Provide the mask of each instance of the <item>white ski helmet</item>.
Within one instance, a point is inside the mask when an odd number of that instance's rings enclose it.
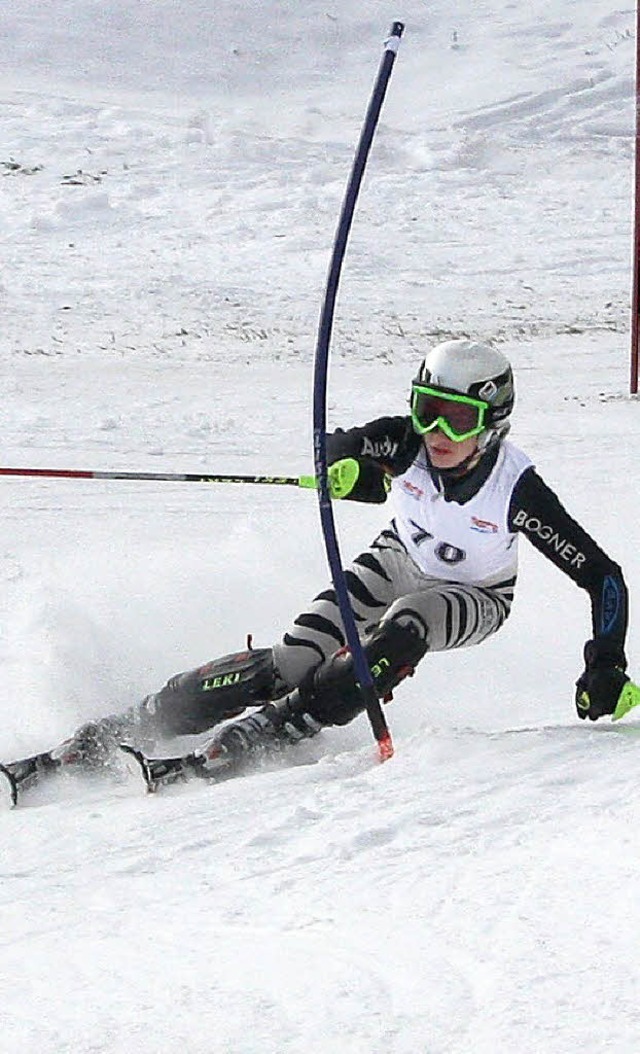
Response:
[[[416,386],[427,386],[445,394],[466,396],[486,403],[488,408],[484,416],[484,428],[478,437],[478,448],[483,452],[506,436],[510,428],[509,418],[514,406],[515,394],[513,375],[509,361],[501,352],[483,343],[464,338],[441,342],[427,354],[412,385],[412,402]]]

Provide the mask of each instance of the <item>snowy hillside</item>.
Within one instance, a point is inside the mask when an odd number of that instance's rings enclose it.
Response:
[[[513,433],[569,507],[623,568],[631,590],[630,673],[640,679],[640,641],[634,598],[640,563],[637,529],[639,407],[627,394],[636,12],[598,0],[543,0],[501,6],[461,0],[307,3],[102,0],[13,0],[1,7],[0,138],[0,354],[4,379],[2,465],[70,468],[299,474],[311,470],[311,389],[315,330],[340,203],[385,35],[394,17],[407,22],[349,244],[335,327],[328,408],[332,426],[403,411],[411,377],[425,350],[443,335],[465,333],[497,342],[514,362],[519,390]],[[590,624],[588,599],[523,543],[519,587],[511,619],[495,640],[465,653],[429,657],[387,710],[397,757],[379,767],[365,719],[317,738],[282,767],[214,788],[194,784],[147,799],[135,784],[51,787],[17,810],[0,813],[0,1049],[50,1054],[146,1054],[170,1048],[193,1054],[352,1054],[635,1053],[640,1032],[639,910],[636,904],[639,720],[582,727],[571,701]],[[85,719],[129,704],[176,672],[242,646],[247,633],[267,645],[327,580],[315,496],[290,488],[3,480],[0,561],[0,759],[48,747]],[[384,508],[337,509],[343,557],[350,560],[386,520]]]

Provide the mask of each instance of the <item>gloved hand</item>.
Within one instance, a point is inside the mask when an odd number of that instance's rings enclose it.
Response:
[[[355,458],[345,458],[337,461],[329,467],[327,472],[329,487],[329,492],[332,499],[341,499],[349,496],[357,484],[360,473],[360,464]]]
[[[600,642],[592,640],[586,643],[584,651],[585,669],[577,681],[575,700],[578,716],[583,720],[587,718],[594,721],[606,714],[614,713],[622,692],[629,679],[625,672],[626,663],[623,652],[612,650]]]

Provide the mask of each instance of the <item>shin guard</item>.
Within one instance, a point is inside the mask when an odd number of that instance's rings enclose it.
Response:
[[[277,680],[271,649],[250,649],[244,652],[227,655],[195,670],[175,676],[157,693],[146,698],[140,707],[153,721],[162,736],[194,734],[205,731],[222,721],[240,715],[247,706],[258,706],[273,698]]]
[[[406,677],[412,675],[417,664],[428,650],[426,626],[414,618],[400,616],[378,625],[364,643],[364,650],[379,698],[388,701],[393,690]],[[299,686],[300,704],[308,714],[323,725],[346,725],[365,709],[360,690],[356,680],[352,655],[348,649],[341,649],[315,670],[307,682]]]

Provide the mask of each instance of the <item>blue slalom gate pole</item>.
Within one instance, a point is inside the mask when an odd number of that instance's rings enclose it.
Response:
[[[384,761],[393,755],[393,744],[383,711],[357,630],[340,555],[328,483],[326,445],[326,401],[329,353],[335,307],[343,260],[363,175],[404,27],[403,23],[394,21],[389,37],[385,43],[383,55],[368,107],[356,152],[339,219],[328,274],[315,351],[313,414],[314,456],[321,524],[332,578],[349,648],[353,657],[355,673],[373,732],[378,744],[379,758]]]

